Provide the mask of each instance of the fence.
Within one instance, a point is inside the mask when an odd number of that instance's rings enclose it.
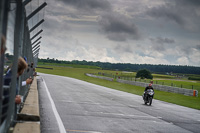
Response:
[[[200,86],[192,84],[188,85],[190,84],[186,84],[170,82],[160,80],[156,80],[152,83],[155,85],[156,84],[158,85],[169,86],[177,88],[193,89],[195,89],[199,91],[200,91]],[[110,74],[106,73],[102,73],[100,72],[97,74],[94,75],[99,75],[112,78],[115,79],[121,79],[131,81],[135,81],[140,82],[149,83],[153,80],[149,79],[145,79],[135,78],[136,77],[129,75],[131,76],[125,76],[119,75],[119,76],[111,74],[110,72]]]
[[[168,86],[163,85],[159,85],[153,84],[153,88],[156,90],[164,91],[169,92],[177,93],[189,96],[193,96],[194,95],[193,92],[194,94],[193,90],[189,89],[180,88]],[[125,80],[117,79],[117,82],[129,84],[137,86],[145,87],[148,86],[149,83],[139,82],[135,81],[131,81]]]
[[[32,19],[32,17],[40,11],[43,7],[47,5],[45,2],[31,13],[32,14],[27,15],[25,6],[31,2],[31,0],[1,0],[0,3],[0,40],[1,38],[0,45],[0,85],[0,133],[5,133],[9,132],[10,128],[14,127],[17,121],[17,114],[20,110],[26,98],[30,86],[28,85],[22,87],[22,81],[24,81],[31,76],[33,78],[34,69],[36,66],[40,48],[39,49],[39,45],[38,38],[36,41],[36,37],[42,32],[40,31],[31,37],[30,33],[36,29],[41,23],[39,22],[29,29],[29,25],[28,20]],[[27,60],[28,68],[19,79],[17,79],[18,57],[20,56]],[[11,77],[11,81],[10,85],[4,86],[4,75],[6,66],[12,64],[11,68],[12,72]],[[15,98],[17,94],[21,95],[23,97],[22,102],[20,105],[15,104]],[[17,93],[16,88],[20,88]],[[6,49],[7,46],[7,51]]]
[[[175,87],[170,86],[160,85],[153,84],[153,88],[156,90],[164,91],[169,92],[177,93],[189,96],[194,96],[194,91],[190,89],[187,89]],[[148,86],[149,83],[147,83],[135,81],[126,80],[117,78],[116,81],[122,83],[129,84],[137,86],[145,87]],[[112,81],[113,81],[113,80],[112,76],[111,78],[102,76],[97,76],[93,74],[85,74],[88,76],[98,78],[107,80]],[[198,96],[198,91],[195,90],[195,96]]]

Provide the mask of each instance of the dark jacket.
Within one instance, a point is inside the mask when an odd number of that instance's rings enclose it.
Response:
[[[149,89],[150,89],[154,90],[152,86],[148,86],[145,88],[145,92],[146,91]]]

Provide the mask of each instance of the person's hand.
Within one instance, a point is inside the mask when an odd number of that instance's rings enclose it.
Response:
[[[31,84],[33,80],[32,78],[28,78],[26,81],[26,84]]]
[[[16,104],[20,104],[21,102],[21,96],[20,95],[16,95],[15,102]]]

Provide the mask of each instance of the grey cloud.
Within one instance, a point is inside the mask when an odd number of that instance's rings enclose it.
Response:
[[[191,53],[191,47],[187,46],[188,47],[179,47],[179,52],[180,50],[183,54],[184,55],[190,55]]]
[[[55,18],[50,18],[50,17],[46,20],[48,21],[45,21],[44,25],[43,25],[46,31],[47,29],[48,33],[49,34],[50,34],[54,35],[56,31],[57,33],[59,30],[59,33],[62,32],[66,31],[64,30],[69,30],[70,28],[67,23],[68,22],[64,21],[59,22],[59,20]],[[53,29],[53,33],[52,31]]]
[[[139,32],[138,29],[134,23],[133,23],[127,18],[126,17],[119,14],[112,12],[114,13],[105,14],[99,19],[99,23],[102,28],[103,32],[106,33],[107,37],[111,40],[118,41],[124,41],[128,39],[132,39],[136,40],[140,38]]]
[[[173,39],[166,38],[158,37],[156,38],[150,38],[150,40],[154,43],[155,42],[159,44],[160,44],[169,43],[167,44],[175,43],[175,40]]]
[[[86,11],[94,9],[106,10],[110,10],[111,8],[111,4],[106,0],[59,0],[61,1],[67,5],[71,5],[77,8],[77,9],[88,10]]]
[[[174,11],[169,9],[168,7],[163,6],[161,7],[155,7],[151,9],[147,12],[148,15],[158,18],[165,18],[165,19],[174,21],[179,24],[182,25],[186,24],[185,23],[184,19],[180,15],[179,13],[175,12]]]
[[[183,56],[181,55],[187,56],[192,55],[194,51],[192,50],[194,49],[200,50],[200,45],[199,46],[197,45],[196,47],[192,47],[191,45],[186,46],[180,45],[181,46],[176,46],[176,49],[179,53],[180,54],[176,56],[181,56],[179,55]],[[175,47],[174,46],[174,48],[175,48]],[[199,49],[198,49],[198,48],[199,48]]]
[[[156,51],[161,52],[162,50],[162,52],[166,50],[165,46],[162,44],[153,44],[151,48]]]
[[[125,53],[133,53],[132,47],[129,45],[124,44],[126,45],[124,45],[118,44],[114,46],[113,50],[117,52],[118,54]]]
[[[200,6],[200,1],[198,0],[175,0],[176,3],[180,5],[180,4],[183,5],[189,5],[196,6]]]
[[[166,50],[165,45],[166,44],[170,44],[175,43],[175,40],[173,39],[158,37],[156,38],[150,38],[148,39],[152,42],[153,46],[152,44],[152,49],[156,50],[157,51],[165,51]]]
[[[191,31],[196,31],[200,30],[199,24],[200,22],[200,16],[198,12],[200,12],[200,2],[197,0],[173,0],[175,1],[171,1],[160,6],[151,8],[146,12],[149,16],[157,18],[163,18],[168,21],[173,21],[180,26],[185,29]]]
[[[196,49],[200,51],[200,45],[198,45],[197,44]]]

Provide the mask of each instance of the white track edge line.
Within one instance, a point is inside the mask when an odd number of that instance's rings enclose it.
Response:
[[[56,118],[58,125],[60,133],[67,133],[64,126],[62,121],[59,115],[54,102],[49,91],[47,86],[43,78],[42,77],[43,81],[43,82],[45,86],[47,94],[51,103],[52,109]]]

